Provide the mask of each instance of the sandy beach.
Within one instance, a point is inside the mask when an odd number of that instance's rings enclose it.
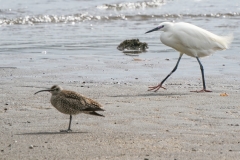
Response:
[[[23,1],[1,1],[0,10],[0,153],[0,160],[69,160],[171,160],[240,160],[240,154],[240,49],[240,31],[239,27],[240,11],[240,0],[227,1],[221,0],[202,1],[198,0],[191,1],[187,0],[106,0],[102,1],[92,0],[60,0],[56,1],[42,0],[25,0]],[[161,32],[145,33],[164,22],[187,22],[221,36],[233,35],[234,39],[229,49],[217,52],[210,56],[200,59],[204,69],[206,86],[210,93],[199,93],[189,92],[202,89],[202,79],[199,64],[195,58],[183,55],[177,70],[163,85],[167,90],[161,89],[157,92],[147,91],[149,86],[155,86],[169,74],[176,64],[179,56],[178,52],[159,41]],[[37,91],[48,88],[56,84],[67,90],[72,90],[97,101],[103,106],[106,112],[98,112],[106,117],[99,117],[83,114],[73,116],[71,128],[74,132],[68,133],[59,132],[68,128],[69,120],[69,115],[65,115],[57,111],[50,103],[51,93],[44,92],[34,95]],[[147,52],[129,55],[129,51],[121,52],[117,48],[120,43],[128,39],[137,39],[141,42],[148,44]],[[208,45],[211,41],[198,38],[197,47]],[[175,40],[173,44],[182,44]],[[195,39],[197,34],[191,34]],[[201,46],[200,39],[204,42]]]
[[[194,93],[189,91],[203,88],[197,62],[192,69],[187,70],[182,63],[176,74],[169,79],[164,86],[168,89],[155,92],[147,91],[148,86],[157,84],[171,69],[177,59],[163,60],[137,59],[133,57],[122,56],[114,60],[95,56],[63,56],[56,59],[49,56],[34,58],[30,56],[2,55],[0,74],[1,78],[0,99],[0,122],[1,126],[0,137],[0,159],[103,159],[200,159],[238,159],[240,155],[239,85],[240,74],[233,71],[227,74],[231,67],[218,65],[211,70],[222,70],[213,75],[206,71],[207,88],[214,92],[208,93]],[[34,96],[35,92],[44,88],[49,87],[55,84],[59,84],[65,89],[75,91],[96,100],[105,107],[104,118],[81,114],[73,116],[72,127],[73,133],[60,133],[59,130],[68,128],[69,116],[57,111],[50,103],[50,93],[42,93]],[[186,76],[184,72],[191,72],[196,74]],[[208,64],[205,68],[210,68],[212,64]],[[202,61],[207,64],[207,59]]]

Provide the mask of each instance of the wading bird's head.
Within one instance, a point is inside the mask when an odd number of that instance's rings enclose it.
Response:
[[[53,95],[56,95],[60,93],[62,89],[59,85],[55,85],[53,86],[49,89],[43,90],[41,90],[35,93],[36,94],[40,92],[48,91],[49,92]]]
[[[146,32],[147,33],[149,33],[155,31],[166,31],[174,24],[170,22],[163,22],[159,24],[159,26],[153,29]]]

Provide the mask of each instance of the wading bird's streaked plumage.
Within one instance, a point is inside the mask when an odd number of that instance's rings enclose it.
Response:
[[[69,114],[70,116],[69,126],[67,132],[71,131],[70,127],[71,127],[72,114],[73,115],[81,113],[83,113],[98,116],[104,116],[95,112],[96,111],[104,111],[99,103],[89,98],[85,97],[84,96],[73,91],[63,90],[60,86],[56,85],[54,85],[49,89],[45,90],[41,90],[35,93],[36,94],[40,92],[47,91],[49,91],[52,95],[50,100],[52,105],[60,112],[65,114]]]
[[[145,33],[149,33],[155,31],[163,31],[163,32],[160,37],[161,42],[166,45],[180,52],[180,55],[176,65],[174,68],[166,78],[162,80],[162,82],[158,85],[153,87],[149,87],[150,89],[148,90],[152,90],[156,91],[165,87],[162,87],[163,84],[167,79],[177,68],[180,60],[183,54],[196,58],[200,66],[202,76],[203,86],[203,90],[196,92],[212,92],[206,89],[204,75],[204,70],[199,58],[202,57],[208,56],[214,53],[215,51],[228,49],[228,48],[232,41],[233,37],[234,36],[219,36],[201,28],[191,24],[182,22],[176,23],[167,22],[163,22],[157,27]]]

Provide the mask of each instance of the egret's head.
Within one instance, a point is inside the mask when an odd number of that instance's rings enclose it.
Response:
[[[160,23],[159,26],[153,29],[146,32],[147,33],[149,33],[155,31],[166,31],[174,24],[170,22],[162,22],[164,23]]]
[[[62,88],[60,86],[56,85],[52,86],[50,89],[42,90],[41,90],[35,93],[36,94],[40,92],[47,91],[51,93],[53,95],[57,95],[60,91],[61,93]]]

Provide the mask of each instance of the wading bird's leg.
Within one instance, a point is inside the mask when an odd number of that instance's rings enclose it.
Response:
[[[209,90],[206,90],[205,81],[204,74],[204,70],[203,66],[200,61],[198,57],[196,57],[197,60],[200,66],[202,77],[203,85],[203,89],[199,91],[190,91],[193,92],[198,92],[196,93],[203,92],[213,92]]]
[[[72,115],[70,115],[70,117],[69,126],[67,130],[60,130],[60,132],[71,132],[73,131],[69,128],[71,127]]]
[[[176,64],[176,65],[172,71],[163,79],[159,85],[155,86],[149,87],[148,91],[152,91],[153,90],[155,92],[159,90],[160,88],[167,89],[163,87],[162,88],[162,84],[169,78],[167,77],[170,77],[172,73],[176,71],[177,68],[183,54],[184,53],[180,53],[180,55]]]

